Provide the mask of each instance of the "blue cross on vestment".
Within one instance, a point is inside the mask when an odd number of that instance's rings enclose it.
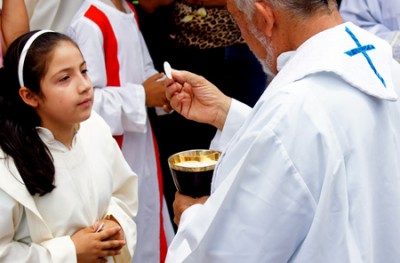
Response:
[[[386,89],[386,85],[385,81],[381,75],[379,74],[367,52],[372,50],[376,48],[372,45],[366,45],[362,46],[359,41],[353,33],[347,26],[345,29],[348,34],[349,34],[356,44],[357,46],[358,47],[344,53],[348,55],[351,57],[357,55],[361,53],[365,57],[373,71],[380,80]]]

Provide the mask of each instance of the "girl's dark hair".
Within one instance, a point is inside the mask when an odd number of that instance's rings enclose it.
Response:
[[[19,94],[20,85],[18,78],[18,65],[20,56],[25,44],[32,35],[38,31],[32,31],[21,36],[12,43],[6,53],[3,60],[4,66],[0,71],[0,147],[7,156],[12,158],[30,194],[33,195],[37,194],[43,195],[52,191],[55,187],[54,183],[55,171],[52,155],[37,133],[36,128],[41,122],[39,117],[34,108],[24,103]],[[49,32],[41,35],[32,43],[27,53],[24,65],[23,76],[25,86],[37,95],[42,96],[41,92],[40,83],[48,69],[48,64],[51,60],[55,47],[62,41],[68,41],[75,44],[68,36],[54,32]]]

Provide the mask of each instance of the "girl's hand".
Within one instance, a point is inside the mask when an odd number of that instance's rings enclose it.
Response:
[[[71,236],[71,238],[75,246],[77,255],[77,259],[79,263],[90,262],[98,262],[109,256],[113,256],[121,254],[121,248],[126,244],[125,240],[117,239],[112,239],[112,237],[119,236],[121,231],[122,231],[120,226],[112,226],[104,228],[99,232],[95,232],[95,229],[92,227],[87,227],[80,230]]]
[[[119,224],[113,216],[111,216],[107,219],[103,219],[98,223],[103,224],[103,225],[101,232],[104,229],[119,227],[121,226]],[[124,233],[121,227],[120,231],[119,231],[113,235],[107,238],[107,240],[125,240]],[[121,248],[117,248],[118,250],[122,249],[123,246],[119,247]]]

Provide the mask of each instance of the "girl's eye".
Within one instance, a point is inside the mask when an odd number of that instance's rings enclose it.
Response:
[[[87,74],[88,73],[88,69],[84,69],[80,72],[83,74]]]
[[[64,82],[68,80],[69,78],[69,76],[65,76],[58,81],[60,82]]]

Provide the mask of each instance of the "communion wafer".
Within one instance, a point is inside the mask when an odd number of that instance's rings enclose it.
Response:
[[[193,168],[209,166],[214,165],[218,162],[217,161],[209,159],[207,159],[200,162],[198,161],[188,161],[177,163],[176,162],[176,166],[178,166],[188,168]]]

